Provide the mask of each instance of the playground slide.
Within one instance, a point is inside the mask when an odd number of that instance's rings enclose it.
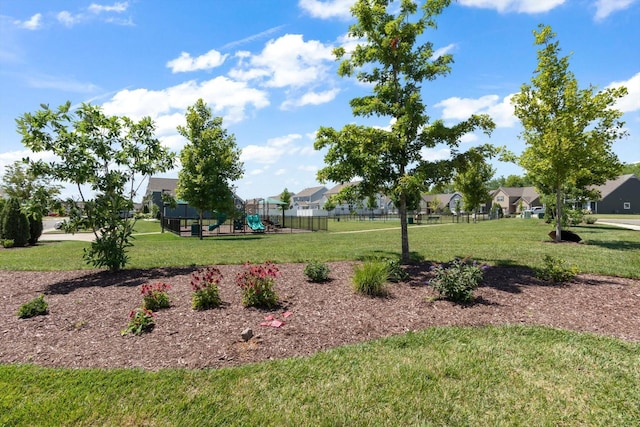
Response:
[[[255,232],[263,232],[265,229],[265,227],[260,220],[259,215],[255,214],[257,215],[249,215],[246,217],[248,226]]]
[[[219,213],[217,217],[217,223],[208,225],[208,230],[211,231],[212,231],[219,227],[226,221],[227,217],[227,215],[223,213]]]

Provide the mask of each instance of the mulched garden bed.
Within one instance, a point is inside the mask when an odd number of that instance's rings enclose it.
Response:
[[[536,279],[533,271],[518,267],[493,267],[486,271],[483,283],[476,292],[474,303],[462,305],[439,299],[426,282],[430,276],[428,263],[410,267],[411,281],[390,285],[387,297],[374,298],[357,295],[352,289],[353,262],[329,263],[331,281],[321,284],[308,282],[303,274],[304,264],[278,264],[282,276],[277,279],[275,288],[280,298],[280,307],[269,310],[242,307],[239,288],[233,283],[236,276],[244,267],[236,265],[217,266],[225,276],[219,291],[224,302],[222,308],[195,312],[191,307],[190,275],[195,267],[124,271],[114,275],[101,271],[32,272],[0,271],[0,363],[28,363],[56,367],[130,368],[137,367],[146,369],[224,367],[281,358],[310,355],[321,350],[433,326],[448,325],[473,325],[536,324],[606,335],[636,342],[640,341],[640,280],[590,275],[580,275],[568,285],[551,285]],[[119,334],[127,325],[129,312],[141,304],[140,285],[162,282],[170,285],[171,307],[158,313],[154,330],[140,336]],[[50,314],[29,319],[17,319],[18,307],[42,293],[49,304]],[[261,326],[267,315],[285,322],[281,327]],[[240,333],[247,328],[253,329],[254,337],[245,342]]]

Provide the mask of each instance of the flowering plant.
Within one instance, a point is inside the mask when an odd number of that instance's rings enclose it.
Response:
[[[252,265],[248,262],[244,264],[246,270],[237,274],[236,283],[242,290],[242,304],[246,307],[253,306],[272,307],[277,305],[278,297],[273,287],[275,282],[275,278],[281,274],[274,263],[268,261],[261,265]]]
[[[443,296],[457,302],[470,302],[473,298],[473,292],[482,280],[484,271],[488,266],[478,264],[475,260],[471,262],[465,259],[463,260],[456,258],[447,265],[439,264],[432,265],[430,269],[434,273],[435,277],[428,283]]]
[[[169,298],[167,292],[170,288],[170,285],[163,283],[157,283],[152,285],[148,284],[142,285],[141,292],[143,299],[142,307],[152,311],[156,311],[163,308],[168,308],[170,304]]]
[[[208,268],[199,269],[191,275],[191,286],[193,291],[192,298],[192,307],[196,310],[204,310],[217,307],[221,304],[221,299],[219,295],[219,290],[218,286],[223,277],[222,273],[215,267],[206,267]]]
[[[129,322],[126,328],[121,331],[121,336],[130,333],[136,335],[140,335],[144,332],[149,332],[155,327],[155,319],[156,314],[147,308],[139,307],[129,312]]]

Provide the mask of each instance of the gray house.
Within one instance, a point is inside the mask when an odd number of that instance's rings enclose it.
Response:
[[[583,208],[595,214],[640,214],[640,179],[634,174],[623,175],[613,180],[607,181],[604,185],[591,187],[591,188],[599,191],[600,195],[600,199],[586,202],[583,206]]]

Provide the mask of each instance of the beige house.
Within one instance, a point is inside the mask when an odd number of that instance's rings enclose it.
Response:
[[[504,214],[517,214],[525,210],[530,209],[535,206],[543,206],[540,200],[540,196],[534,187],[500,187],[492,193],[492,204],[500,206]]]

